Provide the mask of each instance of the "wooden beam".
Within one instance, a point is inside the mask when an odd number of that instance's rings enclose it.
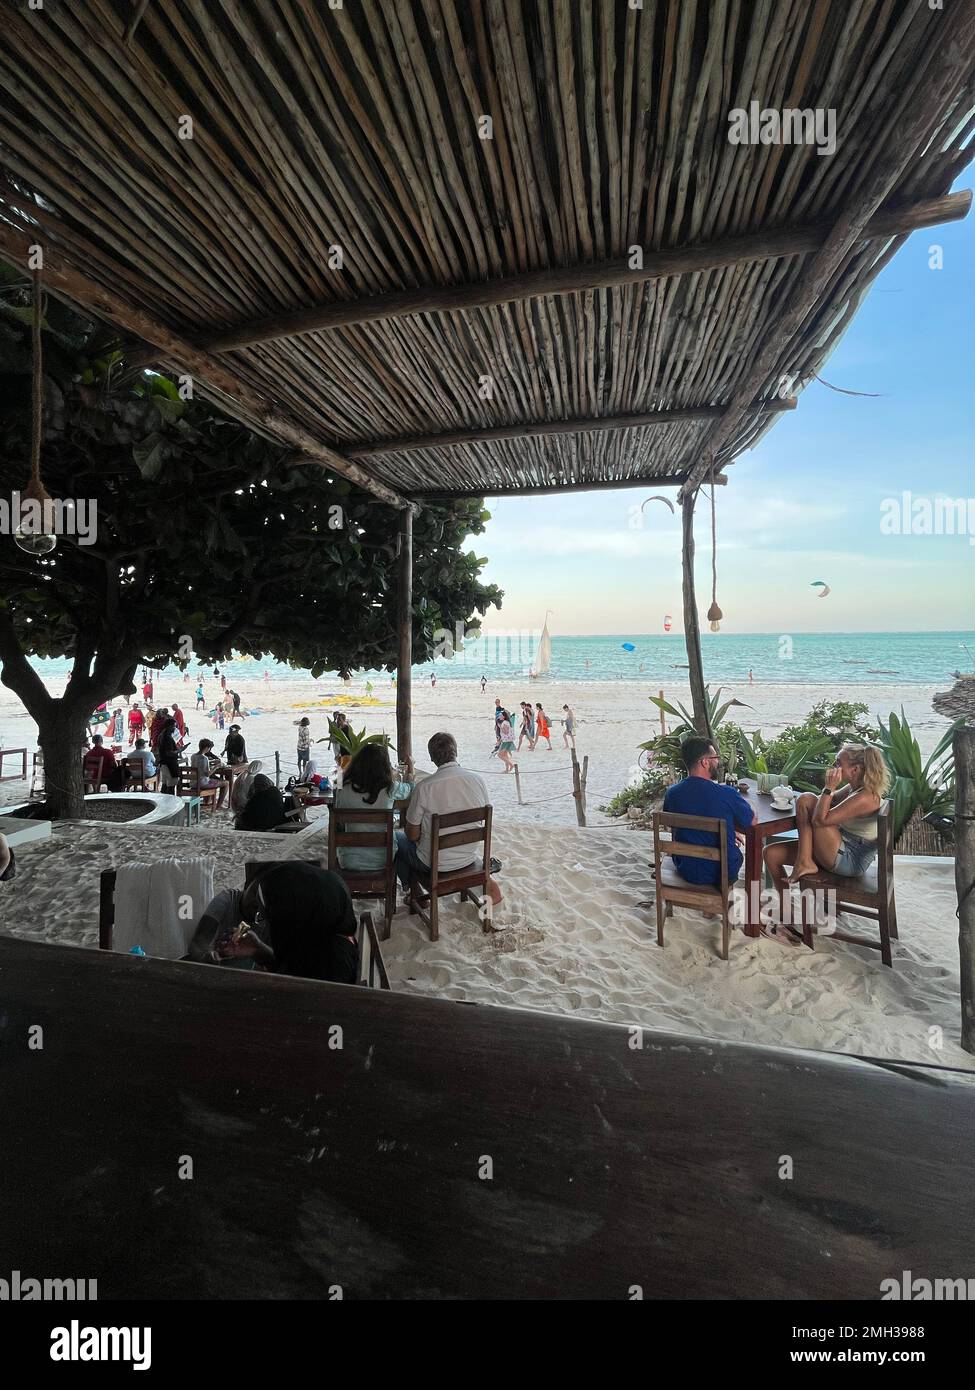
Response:
[[[238,325],[206,340],[206,351],[225,352],[259,343],[343,326],[426,313],[475,309],[539,297],[636,284],[664,277],[711,270],[743,262],[751,262],[818,251],[828,240],[833,223],[818,221],[791,228],[757,232],[701,245],[644,253],[642,267],[633,269],[628,256],[601,262],[528,272],[476,283],[395,291],[288,311]],[[925,201],[878,215],[860,233],[861,239],[887,239],[924,227],[963,218],[969,210],[972,194],[964,192]]]
[[[633,489],[640,488],[682,487],[687,479],[687,473],[674,477],[651,477],[593,481],[563,484],[556,482],[545,485],[531,485],[507,488],[494,488],[487,482],[477,489],[432,490],[412,492],[409,499],[415,503],[422,501],[433,502],[488,497],[531,496],[537,495],[558,496],[571,493]],[[722,473],[717,475],[714,480],[716,485],[723,486],[728,484],[728,476]]]
[[[695,545],[693,531],[693,518],[696,492],[686,492],[682,499],[682,582],[684,634],[689,666],[689,675],[695,727],[703,736],[714,738],[707,714],[707,705],[694,572]]]
[[[713,406],[598,417],[576,417],[564,420],[546,421],[531,421],[518,424],[469,429],[387,439],[364,446],[344,449],[345,458],[360,460],[398,453],[475,444],[498,440],[518,440],[522,438],[583,433],[596,433],[685,422],[720,419],[726,407]],[[786,412],[796,408],[797,399],[787,398],[755,403],[751,409],[758,414]]]
[[[288,418],[281,415],[265,397],[238,381],[233,372],[197,347],[188,344],[144,310],[124,300],[65,263],[41,238],[42,234],[29,235],[0,220],[0,255],[19,266],[29,263],[32,247],[42,246],[44,289],[140,338],[158,349],[159,359],[192,376],[203,394],[212,387],[226,399],[226,411],[247,424],[249,415],[270,434],[302,451],[302,462],[318,465],[370,492],[392,507],[403,508],[410,503],[358,464],[342,456]]]
[[[900,116],[886,138],[887,155],[869,168],[863,187],[852,206],[835,219],[832,228],[791,293],[776,325],[766,334],[752,368],[747,372],[722,421],[715,427],[690,471],[689,486],[694,488],[705,479],[723,447],[735,436],[748,405],[762,392],[768,379],[778,370],[782,356],[816,306],[823,300],[850,253],[868,236],[879,221],[887,220],[887,237],[904,234],[890,224],[889,214],[878,214],[878,208],[890,196],[917,153],[927,142],[970,78],[971,67],[975,60],[975,4],[958,6],[936,19],[937,39],[932,41],[929,60],[901,96]],[[971,190],[955,195],[959,217],[965,217],[972,203]]]
[[[399,530],[399,551],[397,565],[397,668],[396,695],[397,754],[399,761],[412,767],[411,704],[412,631],[412,568],[413,564],[412,511],[407,508],[401,512]]]

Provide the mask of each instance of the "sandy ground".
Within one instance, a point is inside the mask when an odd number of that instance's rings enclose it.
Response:
[[[482,695],[478,681],[413,682],[413,741],[418,767],[428,766],[425,744],[432,733],[445,728],[457,735],[462,763],[487,774],[498,819],[553,826],[576,825],[570,758],[558,722],[565,702],[576,712],[578,757],[588,756],[587,824],[614,824],[598,810],[637,773],[638,745],[659,729],[659,720],[647,697],[660,687],[618,681],[564,683],[545,681],[490,681]],[[275,749],[280,753],[283,776],[296,770],[296,721],[306,712],[312,720],[312,740],[327,735],[326,714],[337,705],[330,694],[352,701],[366,699],[365,680],[312,682],[309,677],[265,684],[258,674],[254,680],[236,682],[244,709],[261,709],[242,721],[250,756],[261,758],[273,775]],[[752,708],[733,711],[743,728],[771,733],[800,720],[816,702],[825,698],[864,699],[873,716],[904,708],[926,752],[932,748],[948,722],[933,712],[930,702],[937,686],[841,686],[747,685],[724,692],[746,701]],[[552,751],[541,743],[530,753],[526,742],[518,756],[524,805],[518,806],[514,776],[504,774],[494,752],[493,717],[495,695],[514,711],[522,699],[541,700],[553,725]],[[354,727],[395,734],[395,689],[389,681],[376,681],[371,697],[377,704],[345,708]],[[203,713],[193,713],[193,683],[162,679],[156,683],[157,705],[178,700],[186,713],[193,739],[213,737],[219,748],[224,738]],[[0,690],[0,733],[5,747],[36,746],[36,728],[10,692]],[[22,800],[27,789],[22,781],[0,783],[0,802]],[[688,687],[674,683],[663,688],[668,699],[690,703]],[[320,771],[330,771],[331,761],[323,744]],[[217,685],[212,679],[206,686],[208,699],[215,697]]]
[[[957,924],[954,915],[953,862],[897,861],[896,880],[901,939],[894,947],[894,970],[885,969],[876,952],[824,939],[813,953],[733,933],[730,962],[717,957],[717,927],[694,913],[678,912],[668,922],[664,949],[657,946],[648,867],[649,836],[621,830],[548,829],[509,823],[499,825],[493,849],[503,862],[504,904],[495,918],[497,933],[484,935],[473,906],[443,900],[440,939],[432,943],[419,920],[398,912],[384,952],[395,990],[491,1005],[524,1007],[646,1028],[773,1045],[832,1050],[975,1069],[975,1059],[960,1050]],[[176,853],[214,855],[218,887],[242,883],[244,860],[325,856],[324,833],[296,837],[80,824],[56,826],[51,839],[22,848],[17,878],[0,892],[0,930],[22,937],[97,946],[98,872],[124,862]]]

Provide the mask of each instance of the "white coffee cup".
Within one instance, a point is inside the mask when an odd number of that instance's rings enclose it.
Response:
[[[783,786],[780,785],[772,790],[771,799],[773,806],[777,809],[791,809],[794,803],[795,793],[791,787]]]

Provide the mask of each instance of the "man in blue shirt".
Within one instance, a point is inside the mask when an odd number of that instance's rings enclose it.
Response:
[[[682,758],[688,773],[684,779],[668,788],[663,803],[664,812],[725,819],[728,826],[727,848],[729,881],[736,881],[744,858],[735,838],[737,832],[746,830],[754,822],[754,812],[736,789],[717,782],[720,759],[713,742],[700,736],[692,735],[682,743]],[[680,875],[690,883],[717,886],[720,882],[720,866],[716,861],[673,854],[673,862]],[[676,840],[716,848],[719,841],[716,833],[680,827],[673,832]]]

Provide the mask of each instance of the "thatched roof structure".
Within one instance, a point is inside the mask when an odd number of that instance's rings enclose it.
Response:
[[[696,482],[754,443],[773,424],[782,382],[808,382],[848,325],[866,289],[912,228],[965,214],[966,195],[939,202],[964,164],[975,88],[975,8],[966,0],[933,11],[923,0],[644,0],[640,9],[619,0],[348,0],[337,10],[320,0],[47,0],[42,10],[5,4],[0,82],[0,254],[23,263],[29,244],[43,244],[47,286],[101,313],[154,348],[145,357],[187,370],[228,409],[395,502],[433,490],[480,493],[643,479]],[[815,144],[731,144],[729,110],[835,110],[837,150],[820,155]]]
[[[951,690],[937,693],[933,699],[932,704],[935,711],[951,719],[963,718],[970,723],[975,723],[975,675],[960,675]]]

